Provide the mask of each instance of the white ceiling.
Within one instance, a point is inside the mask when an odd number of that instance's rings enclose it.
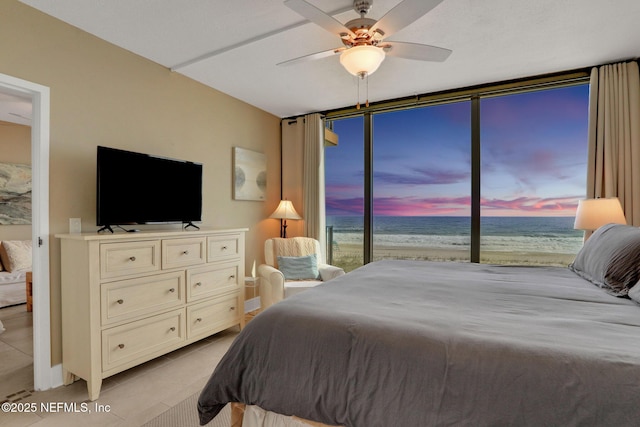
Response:
[[[0,92],[0,121],[20,124],[23,125],[31,126],[32,112],[32,103],[30,98],[6,92]]]
[[[341,46],[339,38],[303,18],[282,4],[284,0],[20,0],[25,3],[103,39],[280,117],[285,117],[355,105],[357,80],[343,69],[337,56],[286,66],[276,66],[282,61]],[[640,57],[640,0],[444,0],[441,4],[406,28],[392,35],[390,40],[428,44],[452,49],[453,53],[443,64],[388,57],[369,80],[369,100],[376,101],[562,71]],[[353,0],[307,0],[327,12],[349,9]],[[400,0],[374,0],[369,17],[379,19]],[[343,23],[358,16],[352,9],[333,16]],[[190,65],[180,66],[200,57],[205,58]]]

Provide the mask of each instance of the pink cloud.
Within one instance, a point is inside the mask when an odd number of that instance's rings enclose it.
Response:
[[[557,215],[574,215],[578,202],[581,197],[577,196],[571,197],[544,198],[534,197],[520,197],[512,200],[492,199],[481,199],[481,207],[490,211],[493,210],[504,212],[516,212],[531,214],[543,214],[551,212]]]
[[[392,216],[470,216],[470,197],[439,197],[429,198],[407,197],[380,197],[374,199],[374,214]],[[580,195],[569,197],[544,198],[534,197],[520,197],[512,199],[481,199],[482,215],[494,216],[570,216],[574,215]],[[362,197],[348,198],[342,198],[328,197],[326,201],[327,213],[331,215],[347,215],[351,214],[362,215],[364,202]]]

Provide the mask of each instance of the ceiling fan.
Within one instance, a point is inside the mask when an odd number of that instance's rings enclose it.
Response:
[[[373,0],[353,0],[353,8],[361,16],[343,24],[305,0],[285,0],[285,5],[305,18],[330,32],[339,36],[342,42],[343,46],[285,61],[276,65],[285,65],[328,57],[340,53],[340,62],[348,72],[363,79],[377,70],[380,65],[387,55],[415,60],[441,62],[446,60],[452,51],[448,49],[423,44],[383,40],[412,23],[440,4],[444,0],[403,0],[390,10],[378,21],[365,17],[371,8]]]

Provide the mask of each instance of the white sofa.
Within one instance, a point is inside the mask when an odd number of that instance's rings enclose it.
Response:
[[[26,273],[31,270],[31,240],[11,240],[0,243],[0,262],[2,267],[0,273],[0,308],[13,305],[26,303]]]
[[[258,275],[260,279],[260,289],[261,307],[264,309],[275,303],[293,295],[321,284],[346,273],[342,268],[326,264],[324,255],[317,240],[305,237],[294,237],[292,238],[273,238],[265,241],[265,264],[258,266]],[[278,269],[278,256],[300,257],[309,255],[315,254],[317,261],[317,267],[319,275],[316,279],[292,280],[287,280],[284,273]]]

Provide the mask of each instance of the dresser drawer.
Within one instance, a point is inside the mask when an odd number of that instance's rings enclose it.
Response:
[[[184,309],[178,309],[166,313],[123,325],[108,329],[102,331],[102,370],[106,371],[126,365],[132,366],[164,353],[175,347],[185,340],[186,331],[184,320]]]
[[[208,237],[208,262],[222,261],[236,259],[240,258],[240,252],[242,249],[242,242],[240,234],[226,234],[228,235],[212,236]]]
[[[185,303],[185,275],[183,271],[166,273],[108,283],[101,285],[101,316],[103,325],[111,324],[145,315],[153,314],[158,311],[167,310],[177,307]]]
[[[156,240],[145,241],[106,243],[100,245],[100,272],[103,279],[156,271],[160,271],[160,242]]]
[[[198,337],[203,337],[240,323],[240,310],[240,294],[237,293],[187,307],[187,339],[191,340]]]
[[[193,301],[239,290],[240,283],[240,267],[238,262],[228,262],[188,269],[186,274],[187,280],[187,301]]]
[[[162,240],[162,268],[167,269],[191,266],[206,263],[206,237],[193,237],[195,238],[172,239]]]

